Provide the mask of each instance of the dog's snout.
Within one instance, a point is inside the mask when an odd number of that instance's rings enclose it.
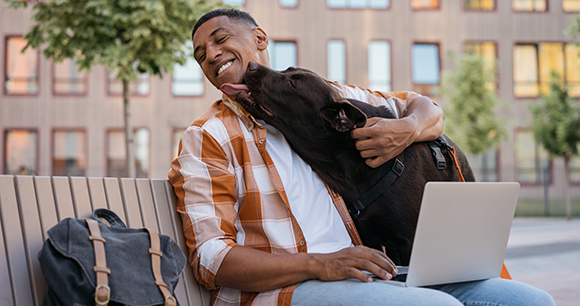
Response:
[[[248,67],[248,71],[253,71],[257,70],[259,66],[258,63],[251,61],[250,63],[249,61]]]

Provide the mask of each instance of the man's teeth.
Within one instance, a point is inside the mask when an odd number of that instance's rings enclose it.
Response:
[[[226,69],[232,65],[232,62],[231,61],[225,64],[218,70],[217,75],[219,75]]]

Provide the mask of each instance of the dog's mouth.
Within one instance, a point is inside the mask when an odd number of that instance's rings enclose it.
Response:
[[[255,99],[247,85],[243,84],[238,84],[224,83],[219,89],[231,99],[240,102],[244,107],[253,108],[257,106],[266,114],[271,117],[275,116],[270,110],[260,103]]]

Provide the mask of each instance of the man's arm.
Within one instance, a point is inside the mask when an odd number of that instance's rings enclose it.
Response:
[[[353,129],[351,136],[356,140],[356,148],[361,152],[361,156],[366,159],[367,165],[374,168],[379,166],[398,155],[406,148],[414,142],[433,140],[437,138],[442,133],[444,116],[443,110],[429,98],[424,96],[419,96],[407,105],[406,112],[401,119],[368,118],[366,125],[362,128]]]
[[[397,273],[394,263],[384,254],[376,250],[361,246],[344,249],[335,253],[325,254],[300,253],[294,254],[273,254],[242,246],[235,246],[228,252],[223,261],[216,276],[215,283],[220,286],[238,289],[249,292],[262,292],[284,287],[311,279],[318,279],[326,281],[336,281],[354,277],[364,282],[371,282],[372,278],[361,270],[366,270],[379,276],[384,279],[389,279]]]

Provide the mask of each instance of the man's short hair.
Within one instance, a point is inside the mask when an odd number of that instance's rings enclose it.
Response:
[[[195,24],[191,34],[192,40],[195,33],[199,27],[207,21],[215,17],[222,16],[226,16],[231,19],[248,23],[256,27],[259,27],[256,22],[250,14],[244,11],[239,10],[230,8],[223,8],[219,9],[215,9],[205,14],[200,18],[198,20]]]

